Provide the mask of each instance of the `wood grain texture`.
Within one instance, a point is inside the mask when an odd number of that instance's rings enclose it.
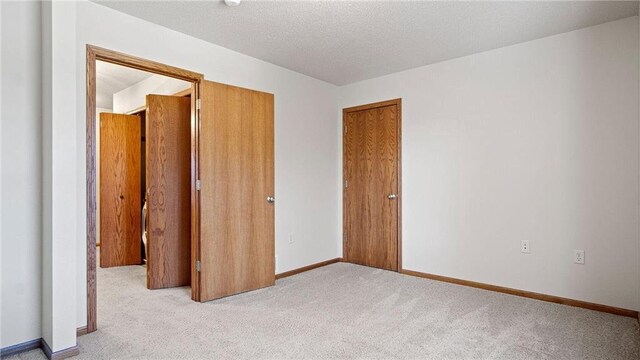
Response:
[[[402,253],[402,209],[403,205],[402,186],[402,100],[400,99],[391,100],[396,103],[397,111],[397,185],[398,189],[397,208],[397,265],[397,271],[401,272],[403,268]]]
[[[389,100],[373,103],[356,106],[351,107],[343,109],[343,115],[346,113],[356,112],[364,110],[369,110],[377,108],[395,105],[399,107],[401,104],[401,98]]]
[[[101,236],[100,267],[107,267],[140,264],[142,260],[141,255],[141,201],[140,197],[141,179],[141,154],[140,150],[141,134],[141,120],[138,116],[104,113],[100,113],[101,136],[100,149],[100,176]]]
[[[267,202],[267,197],[274,194],[274,95],[212,82],[204,81],[200,87],[201,108],[200,113],[200,177],[203,185],[200,194],[201,226],[200,258],[203,265],[200,274],[200,301],[206,301],[272,285],[275,281],[275,252],[274,205]]]
[[[286,272],[280,273],[275,276],[276,280],[288,277],[318,268],[332,264],[337,263],[342,261],[342,258],[336,258],[328,260],[291,270]]]
[[[146,166],[148,227],[147,282],[147,288],[154,289],[190,285],[191,271],[191,180],[190,172],[191,138],[191,99],[186,97],[147,95],[146,100],[146,146],[147,162]]]
[[[114,51],[91,45],[87,45],[88,49],[90,50],[97,60],[99,60],[123,66],[170,77],[192,82],[196,82],[201,80],[205,77],[202,74],[176,67],[171,66],[122,53]]]
[[[82,326],[84,327],[78,327],[76,330],[76,337],[78,337],[86,335],[88,333],[88,329],[87,326]]]
[[[638,318],[639,314],[637,311],[599,304],[578,300],[543,294],[528,291],[493,285],[471,281],[448,277],[404,269],[400,272],[404,274],[433,280],[446,282],[459,285],[466,286],[492,291],[544,301],[582,308],[624,316]]]
[[[347,109],[343,112],[344,130],[343,162],[344,182],[343,190],[344,200],[344,257],[348,262],[390,270],[397,271],[400,265],[399,246],[399,201],[400,195],[399,176],[399,107],[397,101]],[[396,194],[399,198],[389,199],[389,194]]]
[[[193,91],[192,87],[189,88],[173,94],[170,95],[172,96],[185,97],[190,97]],[[146,104],[127,112],[127,114],[131,114],[131,115],[145,112],[147,107]]]
[[[173,94],[171,95],[176,96],[183,97],[187,97],[191,96],[193,92],[193,88],[191,87]]]
[[[97,197],[96,180],[97,176],[96,165],[96,153],[97,149],[96,128],[96,58],[91,46],[87,45],[86,50],[86,209],[87,213],[86,218],[86,229],[87,233],[86,246],[86,282],[87,291],[86,295],[87,305],[87,333],[96,331],[97,327],[97,294],[96,271],[97,207]]]
[[[195,301],[200,301],[200,273],[196,268],[196,262],[200,257],[200,221],[199,192],[196,188],[196,182],[199,178],[199,111],[196,106],[197,99],[199,99],[199,83],[193,83],[191,87],[191,94],[190,98],[191,102],[191,157],[190,161],[191,167],[191,262],[191,298]]]

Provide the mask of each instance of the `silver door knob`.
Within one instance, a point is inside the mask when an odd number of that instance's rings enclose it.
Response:
[[[395,194],[390,194],[386,197],[388,197],[388,199],[393,200],[397,198],[397,195]]]
[[[271,196],[269,196],[267,197],[267,201],[269,204],[273,204],[275,201],[275,197]]]

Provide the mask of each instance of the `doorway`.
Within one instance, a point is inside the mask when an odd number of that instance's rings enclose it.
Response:
[[[173,154],[167,147],[180,147],[183,155],[180,161],[180,173],[184,175],[179,182],[171,182],[173,187],[176,183],[182,189],[187,186],[188,193],[172,191],[188,201],[186,205],[189,210],[187,234],[191,249],[184,249],[181,243],[179,252],[165,252],[154,263],[158,269],[167,269],[163,256],[180,254],[181,259],[179,277],[164,276],[147,278],[148,288],[172,286],[183,284],[192,286],[192,299],[197,289],[197,274],[192,266],[184,267],[184,258],[188,256],[187,262],[195,263],[194,254],[198,246],[197,236],[198,230],[194,225],[199,223],[197,208],[198,202],[195,191],[197,156],[198,113],[196,109],[197,88],[204,76],[197,73],[97,47],[87,44],[87,97],[86,102],[87,158],[87,329],[78,329],[79,335],[97,330],[97,310],[96,241],[98,237],[98,195],[99,185],[98,156],[100,152],[96,116],[98,112],[96,92],[97,67],[98,61],[185,81],[191,84],[188,90],[172,96],[148,95],[145,102],[155,104],[150,109],[147,105],[122,114],[106,114],[100,124],[108,129],[125,134],[132,141],[129,161],[121,161],[123,168],[129,167],[142,176],[141,158],[144,154],[149,167],[144,168],[145,182],[150,185],[143,191],[141,176],[129,176],[130,182],[123,180],[131,189],[130,194],[144,192],[166,190],[166,179],[157,175],[149,177],[155,171],[154,164],[171,165],[171,161],[159,157]],[[113,208],[127,209],[131,222],[130,251],[122,256],[116,250],[110,254],[101,253],[101,258],[119,261],[131,263],[140,262],[143,250],[137,233],[142,232],[140,205],[143,197],[128,196],[119,193],[114,195]],[[189,123],[181,125],[180,132],[187,131],[178,143],[164,141],[160,144],[147,143],[143,148],[141,137],[159,131],[168,131],[174,133],[178,130],[171,127],[176,124],[166,121],[167,112],[174,112]],[[158,221],[176,221],[176,217],[168,217],[162,213],[165,204],[154,211],[152,204],[147,218]],[[160,233],[153,246],[165,246]],[[182,225],[177,227],[183,233],[185,219],[179,219]],[[175,138],[158,134],[152,138]],[[149,249],[147,256],[154,256],[153,249]],[[149,122],[159,123],[163,126],[153,125],[149,128]],[[140,148],[147,149],[141,155]],[[182,198],[181,207],[186,203]],[[101,205],[100,209],[110,210]],[[123,146],[113,146],[121,150]],[[105,266],[111,265],[105,260]]]
[[[101,61],[189,82],[191,86],[186,92],[172,96],[146,95],[146,105],[125,115],[143,111],[146,128],[146,194],[150,201],[145,218],[150,220],[146,227],[152,244],[147,242],[148,260],[157,260],[147,266],[165,272],[156,278],[147,278],[148,287],[171,287],[190,282],[192,300],[202,302],[275,285],[274,94],[204,80],[201,74],[101,48],[87,45],[87,170],[87,328],[78,330],[79,335],[97,330],[96,227],[97,223],[96,166],[97,141],[96,128],[96,62]],[[173,215],[166,212],[166,206],[180,193],[180,209]],[[189,120],[189,127],[178,129],[168,120],[177,116]],[[190,235],[190,255],[181,241],[179,245],[174,241],[177,236]],[[185,175],[180,177],[180,192],[171,177],[179,173]],[[174,164],[172,157],[186,152],[189,156]],[[179,143],[168,141],[178,132],[184,135]],[[163,201],[153,204],[153,195],[164,193]],[[170,234],[164,225],[181,223]],[[166,256],[159,258],[153,248],[162,248]],[[179,271],[179,276],[164,276],[168,272]],[[167,266],[169,260],[173,264],[180,260],[180,267]],[[113,200],[120,202],[122,194],[116,193]],[[140,186],[139,181],[131,186],[132,192]],[[189,206],[185,206],[184,198],[190,198]],[[128,120],[138,123],[142,117]],[[164,140],[155,143],[152,137]],[[137,241],[137,232],[131,238]]]
[[[401,99],[386,101],[343,109],[343,261],[394,271],[401,271],[401,148]]]

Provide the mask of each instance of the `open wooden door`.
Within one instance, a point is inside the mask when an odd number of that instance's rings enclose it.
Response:
[[[270,94],[207,81],[200,83],[199,173],[201,182],[200,199],[200,252],[199,301],[206,301],[268,286],[275,284],[274,174],[274,96]]]
[[[147,288],[154,289],[190,285],[191,273],[191,146],[191,100],[187,97],[148,95],[146,99],[146,160],[147,206]]]
[[[107,267],[141,264],[141,202],[140,198],[141,178],[141,120],[139,116],[105,113],[100,113],[100,267]]]

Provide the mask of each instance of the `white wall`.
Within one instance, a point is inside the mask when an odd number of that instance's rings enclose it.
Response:
[[[276,121],[276,248],[278,273],[341,255],[340,108],[398,97],[403,97],[403,237],[404,268],[640,310],[640,258],[638,238],[639,137],[638,116],[639,31],[637,17],[428,66],[339,88],[88,2],[49,2],[43,15],[43,61],[39,61],[39,30],[33,30],[40,14],[39,4],[0,2],[1,49],[0,66],[2,70],[0,160],[2,295],[0,344],[4,347],[43,336],[55,351],[75,345],[75,327],[86,325],[85,120],[85,47],[88,43],[203,73],[207,79],[274,93]],[[572,264],[572,249],[586,250],[586,265]],[[532,254],[519,253],[520,239],[531,240]],[[42,84],[36,79],[42,65]],[[294,244],[288,244],[289,233],[294,235]]]
[[[206,79],[268,92],[275,94],[276,240],[276,252],[278,256],[278,273],[336,257],[336,213],[340,204],[335,163],[338,156],[337,120],[334,115],[337,88],[332,85],[167,29],[89,2],[62,3],[76,8],[76,31],[57,35],[59,41],[75,40],[75,79],[59,91],[66,94],[75,93],[75,117],[67,117],[77,130],[76,161],[67,163],[74,168],[68,175],[61,174],[57,181],[73,180],[77,185],[76,202],[67,206],[76,215],[77,281],[76,327],[86,324],[85,253],[86,230],[85,217],[85,102],[85,44],[91,44],[191,70],[205,74]],[[288,244],[288,233],[294,233],[294,244]],[[62,6],[55,2],[53,6]]]
[[[639,160],[638,17],[618,21],[423,67],[345,86],[340,89],[340,108],[400,97],[403,101],[402,153],[403,205],[403,268],[412,270],[561,296],[631,309],[640,310],[639,279],[638,200]],[[573,249],[585,250],[586,265],[573,265]],[[531,254],[519,253],[522,239],[531,241]]]
[[[0,300],[0,348],[35,339],[41,338],[41,173],[41,151],[40,140],[41,134],[40,51],[41,47],[40,4],[36,2],[0,2],[0,72],[2,77],[0,92],[0,170],[0,215],[0,271],[1,277]]]
[[[80,82],[75,70],[80,65],[72,55],[76,52],[75,40],[72,36],[75,32],[76,7],[73,2],[54,1],[56,2],[42,2],[42,36],[43,40],[42,53],[42,99],[43,191],[42,254],[43,258],[42,271],[42,338],[48,344],[52,351],[56,352],[76,345],[76,298],[87,295],[78,293],[75,285],[78,277],[78,228],[81,222],[77,218],[74,207],[80,200],[78,193],[77,169],[73,158],[83,156],[85,145],[76,147],[78,136],[84,136],[84,130],[76,129],[74,115],[78,98],[69,87]]]
[[[146,95],[150,94],[161,95],[172,95],[187,89],[191,88],[191,83],[177,79],[167,77],[160,75],[154,75],[114,94],[113,95],[113,113],[128,113],[145,106],[146,100]]]
[[[103,112],[113,112],[113,110],[112,109],[104,108],[96,108],[96,121],[100,120],[99,119],[99,114]]]

